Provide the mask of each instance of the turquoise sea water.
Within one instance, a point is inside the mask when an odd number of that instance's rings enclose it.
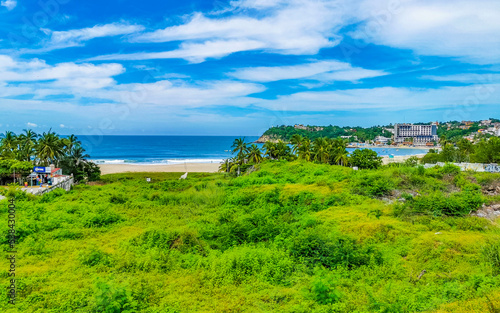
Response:
[[[168,164],[191,163],[217,163],[226,158],[231,157],[230,148],[234,140],[240,136],[95,136],[91,137],[81,136],[79,138],[93,161],[98,163],[115,164]],[[372,148],[380,155],[409,155],[426,153],[428,150],[381,148]],[[253,142],[259,138],[250,136],[245,138],[247,142]],[[347,149],[352,152],[355,149]]]

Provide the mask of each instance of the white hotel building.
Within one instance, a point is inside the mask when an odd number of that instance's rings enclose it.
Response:
[[[395,124],[394,133],[394,143],[400,143],[413,141],[413,145],[425,145],[429,142],[438,141],[437,130],[437,125],[424,125],[402,124]]]

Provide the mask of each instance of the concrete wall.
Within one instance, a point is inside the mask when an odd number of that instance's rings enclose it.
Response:
[[[450,163],[461,168],[462,171],[466,171],[468,170],[470,171],[481,172],[500,173],[500,165],[494,164],[490,164],[470,163]],[[427,168],[431,168],[437,165],[442,167],[443,166],[447,164],[439,161],[437,164],[425,164],[424,167]]]

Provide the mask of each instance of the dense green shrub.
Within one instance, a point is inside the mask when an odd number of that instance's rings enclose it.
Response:
[[[120,286],[100,280],[95,283],[95,293],[96,303],[94,308],[92,312],[121,313],[128,313],[137,312],[138,303],[133,297],[130,289],[125,287]]]
[[[120,194],[115,194],[111,195],[110,199],[110,203],[117,204],[123,204],[127,202],[128,198],[123,194],[118,193]]]
[[[133,238],[130,242],[132,246],[139,246],[147,249],[152,248],[159,248],[165,250],[176,249],[183,253],[205,253],[205,248],[203,243],[194,232],[188,230],[178,231],[166,231],[157,229],[153,229],[145,232],[137,237]]]
[[[79,256],[79,260],[82,265],[84,265],[92,267],[100,265],[105,266],[111,266],[113,262],[113,260],[111,255],[100,250],[96,248],[92,248],[91,250],[82,252]]]
[[[108,226],[112,224],[120,222],[124,220],[124,218],[118,214],[114,212],[105,209],[101,209],[96,213],[88,213],[83,216],[83,223],[84,227],[91,228],[95,228]]]
[[[494,242],[490,242],[483,247],[482,252],[483,257],[488,264],[490,265],[494,275],[496,275],[500,274],[500,241],[492,241]]]
[[[406,213],[415,214],[425,214],[455,216],[463,216],[468,214],[473,211],[477,210],[484,203],[484,199],[480,191],[472,184],[460,192],[458,192],[447,195],[441,192],[434,192],[427,195],[421,195],[413,198],[401,205],[400,204],[396,205],[396,210],[397,214],[402,214]]]
[[[228,250],[222,254],[216,254],[209,257],[209,258],[207,278],[215,284],[224,284],[231,283],[237,285],[254,277],[273,284],[285,284],[294,270],[294,263],[284,251],[270,249],[261,247],[259,248],[247,246],[242,246]]]
[[[388,195],[395,187],[394,182],[390,179],[380,174],[376,173],[360,172],[360,174],[353,180],[352,184],[353,190],[357,193],[362,195],[373,196],[381,196]]]
[[[292,256],[305,262],[311,266],[320,265],[330,268],[334,268],[340,266],[351,268],[369,264],[373,262],[380,264],[382,261],[381,253],[372,247],[359,247],[354,240],[350,238],[342,237],[331,239],[323,235],[308,231],[304,231],[292,239],[289,245],[289,249]]]

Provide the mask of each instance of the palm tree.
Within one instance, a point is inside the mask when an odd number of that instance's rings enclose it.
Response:
[[[342,164],[347,163],[347,158],[348,153],[346,149],[348,144],[347,141],[341,138],[337,138],[330,141],[331,146],[330,149],[330,155],[332,163],[333,164],[339,164],[344,165]]]
[[[276,155],[276,156],[279,160],[287,158],[290,154],[291,150],[289,146],[284,142],[281,140],[279,140],[276,144],[275,146],[276,150],[275,149]]]
[[[18,136],[19,140],[20,152],[20,157],[19,159],[23,161],[31,161],[32,157],[35,153],[35,150],[34,150],[38,136],[34,131],[23,129],[24,133]]]
[[[298,150],[298,155],[300,160],[301,159],[307,161],[311,161],[311,142],[309,138],[305,138],[302,142],[302,144]]]
[[[328,139],[326,138],[316,138],[313,143],[313,150],[314,160],[323,163],[328,163],[330,159],[330,143]]]
[[[78,146],[75,146],[71,151],[70,155],[68,157],[74,165],[75,164],[77,168],[83,161],[83,163],[87,162],[86,158],[90,158],[90,156],[89,155],[85,153],[85,151],[82,147]]]
[[[296,152],[297,154],[301,146],[303,141],[304,141],[304,137],[298,134],[294,134],[291,139],[290,142],[293,146],[292,152],[295,154]]]
[[[9,158],[14,158],[18,149],[18,139],[14,132],[8,131],[7,131],[1,136],[3,137],[0,141],[0,153]]]
[[[248,148],[248,152],[247,157],[249,162],[254,163],[260,163],[262,160],[262,153],[260,149],[257,145],[253,144]]]
[[[60,138],[53,132],[49,130],[47,133],[43,133],[40,137],[35,147],[36,152],[39,163],[47,165],[53,163],[55,163],[57,159],[63,155],[64,148],[64,144]]]
[[[74,134],[73,134],[63,139],[62,140],[67,151],[70,152],[72,151],[73,147],[77,146],[81,146],[81,143]]]
[[[439,142],[441,146],[442,147],[446,146],[449,142],[446,136],[447,135],[442,135],[439,140]]]
[[[345,151],[345,152],[337,154],[335,158],[335,163],[340,164],[342,166],[347,166],[349,162],[349,159],[347,151]]]
[[[231,172],[237,172],[238,168],[240,165],[233,159],[227,159],[220,165],[219,170],[219,171],[228,173]]]
[[[248,145],[249,144],[245,143],[244,138],[237,138],[239,139],[235,139],[231,148],[233,148],[232,153],[237,153],[236,159],[240,162],[241,165],[244,161],[245,157],[248,150]]]
[[[264,155],[271,159],[276,159],[276,144],[270,141],[266,141],[263,146],[263,147],[265,150],[265,151]]]

